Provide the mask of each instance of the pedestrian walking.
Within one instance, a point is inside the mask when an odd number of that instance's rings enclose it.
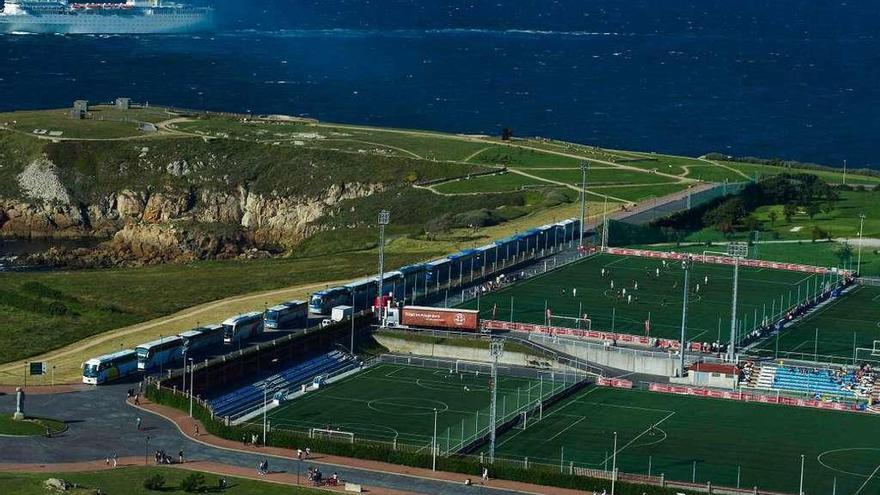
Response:
[[[139,417],[136,418],[136,422],[137,430],[140,431],[141,431],[142,427],[142,419]]]
[[[484,466],[483,469],[482,473],[482,477],[483,483],[484,483],[488,482],[489,478],[489,475],[488,468]]]
[[[116,468],[118,463],[118,455],[116,451],[114,451],[111,458],[113,467]]]
[[[178,462],[181,464],[185,462],[184,459],[184,451],[181,449],[178,453]]]
[[[312,457],[311,456],[311,451],[309,447],[306,447],[305,452],[306,458]]]
[[[247,446],[247,436],[248,435],[244,434],[242,436],[242,444],[243,446]]]
[[[140,401],[139,400],[140,395],[138,392],[134,397],[134,404],[136,405],[140,405]]]
[[[200,431],[199,426],[200,425],[196,424],[194,426],[194,436],[198,437],[199,435],[200,437]]]

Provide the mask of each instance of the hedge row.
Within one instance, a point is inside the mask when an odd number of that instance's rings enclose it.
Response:
[[[357,443],[311,438],[304,434],[281,430],[273,430],[267,439],[267,444],[274,447],[288,448],[293,450],[307,446],[314,451],[330,455],[373,460],[420,468],[431,468],[432,460],[429,454],[395,450],[390,446],[382,444]],[[532,466],[525,470],[520,464],[507,461],[497,461],[490,468],[490,474],[493,478],[588,491],[610,490],[610,481],[594,478],[564,474],[547,466]],[[262,435],[261,429],[242,426],[227,426],[220,420],[212,419],[210,412],[203,406],[194,404],[193,416],[202,422],[208,432],[224,439],[240,441],[254,434]],[[437,470],[460,473],[477,478],[482,472],[482,465],[472,458],[457,456],[437,458]],[[155,403],[186,411],[189,409],[189,401],[185,396],[174,393],[166,389],[158,389],[154,386],[147,386],[146,397]],[[682,493],[682,489],[664,488],[658,486],[618,482],[615,492],[621,495],[640,495],[647,493],[654,495],[671,495]]]

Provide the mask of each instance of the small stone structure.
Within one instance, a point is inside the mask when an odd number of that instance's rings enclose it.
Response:
[[[76,110],[80,110],[83,112],[88,112],[89,110],[89,102],[86,100],[75,100],[73,104],[73,109]]]
[[[130,98],[120,97],[121,98],[116,98],[115,102],[115,106],[117,110],[121,110],[125,111],[130,110],[131,106],[131,102]]]
[[[25,419],[24,408],[24,403],[25,395],[23,390],[20,386],[16,390],[16,410],[12,418],[17,421],[21,421]]]

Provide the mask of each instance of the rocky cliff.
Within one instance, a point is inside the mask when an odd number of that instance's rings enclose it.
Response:
[[[370,196],[384,190],[387,186],[381,183],[353,182],[335,182],[323,188],[293,194],[254,191],[246,181],[226,185],[189,183],[184,185],[105,191],[98,197],[78,198],[64,182],[57,166],[45,155],[29,163],[17,177],[20,197],[13,199],[0,198],[0,237],[100,237],[108,240],[93,250],[69,250],[57,249],[32,257],[29,261],[58,265],[81,266],[182,262],[198,259],[220,259],[243,256],[265,256],[290,249],[320,228],[315,221],[328,214],[342,201]],[[172,161],[164,167],[168,175],[179,177],[188,174],[191,168],[187,161]]]

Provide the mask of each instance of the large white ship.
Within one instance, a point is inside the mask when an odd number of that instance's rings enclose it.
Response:
[[[66,0],[6,0],[0,16],[0,32],[13,33],[106,34],[185,33],[210,30],[213,26],[214,9],[207,7],[196,7],[175,3],[168,3],[161,0],[128,0],[124,3],[73,3]]]

